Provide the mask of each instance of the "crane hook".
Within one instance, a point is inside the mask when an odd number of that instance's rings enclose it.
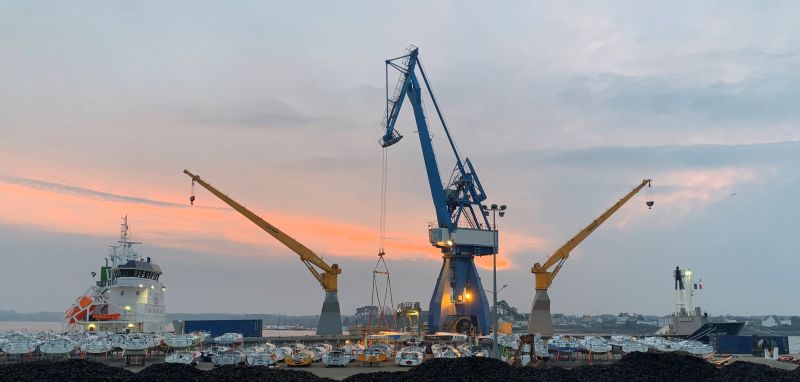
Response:
[[[651,182],[648,182],[648,191],[649,200],[645,202],[648,207],[648,209],[652,209],[653,205],[654,207],[654,202],[652,199],[652,193]]]
[[[191,194],[189,199],[190,203],[192,206],[196,198],[195,197],[195,182],[196,181],[192,180],[191,189]]]

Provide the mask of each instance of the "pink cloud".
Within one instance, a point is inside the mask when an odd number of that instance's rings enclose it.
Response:
[[[680,219],[709,205],[729,197],[734,191],[736,186],[754,180],[756,176],[752,168],[745,167],[727,167],[723,168],[673,171],[653,176],[653,198],[655,202],[654,209],[658,209],[659,216],[665,216],[671,220]],[[619,211],[614,222],[615,226],[621,228],[627,227],[646,215],[650,212],[639,204],[648,198],[646,188],[638,196]],[[666,191],[660,191],[659,187],[663,187]]]
[[[234,211],[218,201],[214,201],[213,208],[194,207],[171,204],[146,204],[117,199],[107,200],[91,194],[61,192],[57,189],[43,189],[24,184],[6,183],[0,181],[0,199],[14,201],[0,205],[0,223],[22,226],[38,230],[103,236],[113,241],[117,233],[118,216],[128,214],[133,237],[150,245],[186,250],[219,253],[224,256],[255,256],[264,254],[257,248],[271,248],[283,254],[290,253],[283,245]],[[318,216],[287,215],[253,209],[260,215],[322,256],[371,259],[378,253],[378,232],[376,228]],[[405,229],[392,231],[386,243],[386,253],[394,259],[423,259],[440,260],[441,253],[427,243],[424,230]],[[503,252],[498,259],[500,268],[514,267],[513,262],[505,254],[516,254],[542,247],[540,239],[508,232],[503,232]],[[414,217],[402,216],[393,224],[400,227],[416,227]],[[170,199],[165,192],[149,191],[148,196],[156,202]],[[478,264],[483,267],[491,266],[482,259]]]

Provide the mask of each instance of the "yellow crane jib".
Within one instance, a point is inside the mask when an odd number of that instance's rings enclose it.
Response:
[[[186,170],[182,170],[194,181],[199,184],[279,241],[298,255],[303,263],[326,292],[326,296],[318,327],[317,334],[341,334],[341,319],[337,294],[338,290],[338,276],[341,272],[341,268],[336,264],[328,264],[319,256],[307,247],[254,213],[242,205],[221,192],[198,176]],[[193,204],[196,198],[193,191],[189,201]]]
[[[651,187],[651,179],[644,179],[641,183],[578,233],[547,258],[543,264],[535,263],[531,270],[535,277],[535,286],[536,292],[533,303],[529,324],[529,333],[540,333],[544,336],[551,336],[553,332],[550,314],[550,300],[546,292],[574,248],[575,248],[634,196],[646,186]],[[655,204],[652,200],[648,200],[646,204],[650,209]]]

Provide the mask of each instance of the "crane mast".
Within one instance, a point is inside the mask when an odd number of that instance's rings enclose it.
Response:
[[[329,265],[319,256],[304,245],[285,233],[211,185],[198,176],[193,174],[187,170],[182,171],[189,176],[193,181],[198,183],[242,215],[279,241],[298,255],[303,263],[322,287],[326,293],[319,324],[317,330],[317,335],[330,334],[342,334],[341,317],[338,299],[338,276],[341,272],[341,268],[336,264]],[[194,203],[194,195],[189,199]]]
[[[535,294],[532,306],[532,312],[529,319],[528,333],[539,333],[544,336],[553,336],[553,328],[550,313],[550,301],[547,291],[572,251],[634,196],[646,186],[650,187],[652,179],[644,179],[641,183],[602,214],[565,243],[546,259],[544,264],[535,263],[531,270],[535,277]],[[648,207],[652,207],[653,201],[647,201]]]
[[[413,110],[428,182],[437,220],[429,226],[429,240],[432,245],[440,249],[443,255],[443,264],[430,302],[429,331],[448,330],[462,332],[474,327],[484,334],[488,332],[488,303],[474,263],[474,257],[495,254],[498,250],[497,232],[480,209],[481,202],[486,199],[486,195],[471,161],[467,157],[463,160],[457,149],[440,109],[418,56],[418,49],[411,45],[405,55],[385,61],[387,85],[385,117],[381,124],[385,131],[379,142],[382,147],[386,148],[400,141],[403,137],[395,127],[399,113],[404,102],[407,97]],[[443,183],[434,152],[432,141],[422,99],[423,93],[427,93],[434,107],[456,161],[447,183]],[[399,71],[400,75],[393,92],[390,96],[388,77],[389,68]]]

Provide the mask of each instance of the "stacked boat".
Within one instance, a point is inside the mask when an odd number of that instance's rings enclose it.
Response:
[[[562,336],[557,335],[552,337],[548,343],[548,349],[551,353],[562,354],[568,354],[580,351],[581,349],[581,345],[578,340],[572,337]]]
[[[678,346],[681,350],[693,355],[701,356],[705,356],[709,354],[714,352],[714,348],[712,346],[703,343],[699,341],[689,340],[685,340],[678,342]]]
[[[35,352],[41,343],[43,342],[34,336],[28,333],[18,332],[13,332],[9,333],[6,333],[3,337],[4,342],[2,346],[2,351],[8,355],[19,356],[29,355]]]
[[[55,356],[68,356],[77,349],[79,345],[67,337],[57,336],[56,338],[52,338],[39,345],[39,352],[44,355]]]
[[[440,344],[435,344],[431,346],[432,351],[435,358],[457,358],[461,357],[461,353],[454,347],[448,344],[438,343]]]
[[[181,349],[194,347],[199,345],[202,339],[199,335],[191,333],[186,334],[175,334],[169,335],[164,338],[164,343],[171,348]]]
[[[212,356],[212,361],[214,366],[233,365],[237,365],[245,363],[245,354],[239,351],[229,349]]]
[[[157,347],[161,345],[163,338],[157,334],[145,333],[134,333],[132,334],[124,335],[119,344],[120,349],[130,351],[139,351]]]
[[[175,364],[196,365],[199,358],[200,358],[201,354],[199,351],[178,351],[167,355],[165,358],[165,362]]]
[[[608,341],[601,337],[587,336],[580,340],[580,345],[582,349],[588,352],[593,353],[607,353],[612,351],[612,345]]]
[[[222,335],[215,338],[214,339],[216,343],[221,345],[228,346],[234,346],[243,342],[243,335],[239,333],[226,333]]]
[[[622,353],[626,354],[634,352],[648,352],[649,348],[647,345],[641,342],[630,336],[621,336],[611,336],[609,343],[612,345],[612,350],[618,353]]]
[[[80,344],[80,351],[84,353],[96,355],[109,353],[114,349],[114,345],[112,344],[112,340],[110,336],[100,334],[96,335],[92,334],[81,339]]]
[[[649,350],[657,352],[672,352],[682,350],[679,345],[675,342],[662,337],[647,337],[640,341],[648,346]]]

